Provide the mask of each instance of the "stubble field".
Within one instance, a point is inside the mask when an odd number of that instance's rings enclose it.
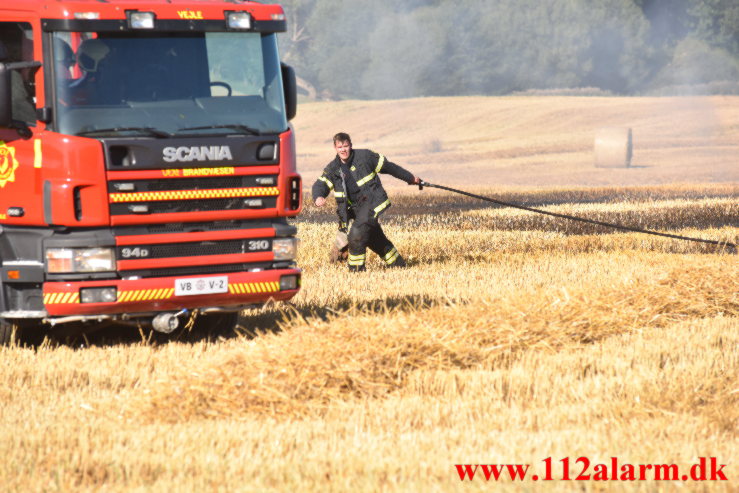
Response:
[[[371,254],[367,272],[350,276],[345,267],[326,263],[329,242],[336,228],[331,203],[321,210],[308,205],[298,222],[304,287],[291,304],[271,305],[248,314],[249,326],[239,333],[184,334],[177,342],[146,340],[135,334],[33,348],[0,348],[4,385],[0,387],[0,482],[7,491],[452,491],[526,490],[733,491],[739,478],[739,261],[727,249],[605,229],[509,209],[491,208],[470,198],[408,188],[391,188],[392,206],[382,224],[410,266],[405,270],[387,270]],[[739,197],[735,160],[717,159],[714,167],[682,157],[680,163],[688,177],[711,173],[720,178],[666,179],[673,162],[654,150],[654,160],[629,170],[593,170],[582,150],[559,158],[562,171],[554,183],[496,186],[470,178],[466,190],[549,210],[674,233],[737,243],[739,239]],[[702,457],[717,457],[729,482],[561,482],[459,480],[455,464],[531,464],[529,475],[543,473],[543,460],[571,457],[573,478],[583,468],[573,460],[582,456],[595,463],[676,464],[686,468]],[[308,104],[296,126],[308,139],[312,122],[339,117],[345,103]],[[721,153],[737,153],[739,124],[730,118],[721,128]],[[417,174],[461,186],[454,166],[429,166]],[[327,143],[317,136],[305,149],[316,148],[316,165],[305,164],[309,184],[322,165],[318,150]],[[515,162],[495,163],[500,177],[514,177]],[[421,148],[395,161],[404,165],[425,155]],[[377,150],[394,149],[395,140],[378,138]],[[739,99],[720,110],[739,116]],[[518,115],[525,120],[532,101],[524,99]],[[626,111],[640,102],[613,99]],[[440,159],[449,141],[427,155]],[[428,137],[443,131],[427,121]],[[681,154],[667,144],[666,157]],[[348,132],[371,132],[358,124]],[[579,127],[565,133],[586,134]],[[495,104],[486,98],[476,106]],[[448,122],[459,116],[450,109]]]

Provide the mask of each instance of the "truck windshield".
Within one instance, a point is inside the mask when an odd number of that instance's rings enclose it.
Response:
[[[140,127],[143,135],[187,135],[235,133],[278,133],[286,130],[287,124],[276,36],[271,34],[229,32],[225,33],[66,33],[54,33],[54,74],[56,98],[55,119],[58,131],[65,134],[98,136],[115,135],[122,131],[129,135]]]

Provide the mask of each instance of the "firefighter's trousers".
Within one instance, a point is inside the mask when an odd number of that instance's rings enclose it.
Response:
[[[350,271],[365,271],[366,253],[367,246],[381,258],[388,267],[405,267],[405,262],[394,246],[385,235],[373,211],[369,206],[369,201],[365,200],[354,209],[354,220],[348,233],[348,265]]]

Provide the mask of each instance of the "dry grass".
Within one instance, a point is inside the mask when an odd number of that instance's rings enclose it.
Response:
[[[367,273],[350,277],[345,267],[325,263],[335,226],[332,208],[308,207],[299,222],[304,288],[290,305],[272,305],[249,314],[254,338],[228,334],[193,334],[179,343],[138,342],[135,334],[122,342],[77,343],[0,349],[4,385],[0,389],[0,482],[6,491],[477,491],[502,490],[601,491],[734,491],[739,472],[739,261],[724,251],[663,238],[601,230],[549,220],[520,211],[490,208],[471,199],[428,191],[391,192],[394,204],[384,220],[385,230],[411,264],[407,270],[387,270],[371,255]],[[498,189],[471,187],[471,191],[529,205],[611,221],[632,222],[662,231],[736,242],[739,237],[737,184],[728,183],[626,187]],[[594,462],[673,463],[686,467],[702,456],[717,457],[726,467],[731,483],[511,483],[459,482],[454,463],[529,463],[541,472],[542,459],[587,456]],[[509,118],[538,107],[524,99]],[[444,135],[442,155],[455,143],[437,128],[435,135]],[[579,119],[576,110],[561,117]]]
[[[266,337],[258,344],[244,347],[209,367],[157,384],[143,402],[143,413],[151,420],[187,421],[204,417],[247,417],[254,413],[273,415],[303,415],[310,411],[323,412],[333,402],[348,398],[368,399],[384,396],[405,386],[409,374],[418,371],[439,371],[494,368],[513,353],[544,348],[555,350],[572,343],[591,343],[612,335],[637,329],[647,330],[685,319],[720,316],[739,317],[739,269],[704,260],[697,265],[671,272],[649,285],[626,284],[595,292],[588,290],[549,292],[542,290],[517,293],[515,297],[478,299],[474,303],[432,307],[422,311],[409,304],[394,309],[355,314],[348,325],[346,315],[330,321],[300,320],[284,327],[290,335],[290,344],[285,344],[284,335]],[[734,412],[727,429],[737,427],[739,413]],[[136,416],[141,416],[140,406],[135,406]]]
[[[739,451],[739,330],[739,266],[734,255],[711,253],[671,240],[628,234],[583,234],[535,225],[527,229],[525,215],[514,211],[469,208],[463,215],[450,195],[448,206],[437,196],[434,215],[388,216],[387,231],[413,266],[405,271],[385,271],[374,258],[369,272],[355,277],[323,261],[332,227],[314,210],[300,226],[305,287],[292,306],[273,306],[252,316],[255,339],[228,338],[159,345],[133,343],[76,349],[72,346],[0,349],[6,384],[0,393],[0,451],[6,459],[0,467],[0,480],[9,491],[178,490],[282,491],[286,490],[359,491],[482,491],[494,486],[483,482],[459,483],[452,465],[467,462],[529,463],[541,468],[541,459],[586,456],[601,463],[616,455],[622,462],[691,464],[700,456],[714,456],[730,464],[727,473],[736,474],[732,460]],[[696,200],[670,199],[665,187],[653,209],[641,201],[556,205],[580,214],[620,214],[642,209],[656,228],[669,230],[675,215],[714,222],[712,227],[683,232],[710,237],[736,238],[735,204],[725,195]],[[580,483],[587,490],[669,491],[675,484]],[[396,197],[396,212],[417,208],[418,194]],[[518,490],[532,485],[505,482],[495,486]],[[730,491],[730,485],[712,484],[698,487]],[[567,484],[553,482],[547,489],[567,491]]]

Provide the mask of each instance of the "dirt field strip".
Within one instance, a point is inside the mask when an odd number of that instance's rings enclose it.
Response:
[[[312,183],[332,157],[331,136],[342,130],[352,135],[357,147],[374,149],[428,181],[458,187],[471,185],[504,187],[607,186],[739,182],[739,96],[713,96],[709,97],[640,98],[594,97],[484,97],[420,98],[397,101],[346,101],[302,104],[295,123],[298,139],[298,163],[307,184]],[[596,132],[603,127],[629,127],[633,129],[634,149],[632,168],[614,169],[595,169],[593,148]],[[402,183],[391,178],[386,181],[389,187],[403,187]]]

